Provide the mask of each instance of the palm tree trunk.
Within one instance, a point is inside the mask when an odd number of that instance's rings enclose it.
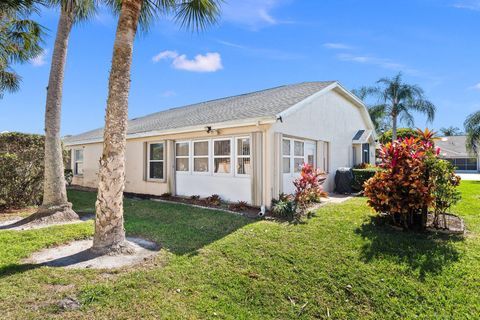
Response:
[[[392,116],[392,142],[396,141],[397,139],[397,115],[395,114],[393,115]]]
[[[103,152],[100,162],[99,181],[96,209],[95,232],[92,251],[101,254],[130,253],[131,249],[125,240],[125,236],[123,212],[123,195],[125,180],[125,158],[128,110],[128,98],[130,86],[130,76],[134,41],[141,8],[142,0],[123,0],[117,28],[113,52],[112,65],[109,80],[109,90],[105,122]]]
[[[63,151],[60,133],[61,112],[62,94],[67,53],[70,32],[73,24],[73,13],[65,11],[62,7],[58,25],[54,47],[47,91],[45,118],[45,160],[44,189],[43,202],[37,213],[28,218],[31,220],[42,220],[42,222],[52,222],[73,220],[78,219],[78,215],[72,210],[72,205],[67,201],[66,185],[64,176]]]

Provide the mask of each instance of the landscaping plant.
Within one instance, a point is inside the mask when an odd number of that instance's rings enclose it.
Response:
[[[434,215],[434,221],[433,223],[436,228],[440,228],[439,221],[441,215],[443,218],[443,228],[447,230],[447,225],[446,214],[450,207],[458,202],[461,198],[460,193],[457,189],[460,183],[460,177],[455,174],[453,165],[447,161],[439,159],[436,159],[428,163],[430,176],[432,186],[432,193],[434,200],[432,204]]]
[[[278,200],[272,199],[272,211],[273,215],[286,219],[290,220],[294,219],[296,212],[297,207],[296,204],[295,199],[293,195],[281,193]]]
[[[297,220],[300,220],[303,215],[305,214],[306,210],[310,204],[316,202],[320,202],[320,198],[328,195],[323,189],[322,185],[326,179],[326,174],[320,170],[314,167],[307,163],[304,163],[301,170],[300,177],[296,179],[293,183],[295,187],[296,217]]]
[[[426,229],[428,208],[434,202],[433,186],[430,175],[428,163],[438,161],[438,150],[435,150],[433,142],[434,132],[427,130],[425,132],[419,131],[419,138],[410,137],[388,143],[382,147],[379,155],[381,160],[380,166],[383,170],[377,172],[374,177],[365,183],[365,195],[369,198],[368,203],[375,211],[390,215],[393,219],[394,223],[406,229]]]

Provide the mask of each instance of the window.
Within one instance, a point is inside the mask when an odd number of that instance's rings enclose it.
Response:
[[[187,172],[189,171],[189,142],[180,142],[176,143],[176,171]]]
[[[304,142],[300,141],[294,141],[294,172],[301,172],[301,169],[304,162]]]
[[[164,153],[165,147],[164,143],[150,143],[148,150],[148,179],[157,179],[159,180],[164,179]]]
[[[453,166],[454,164],[455,169],[461,171],[476,171],[478,170],[477,165],[477,159],[475,158],[448,158],[444,160],[451,162]]]
[[[214,164],[214,173],[220,173],[229,174],[231,171],[231,140],[230,139],[226,140],[214,140],[214,152],[213,156]]]
[[[251,173],[250,147],[250,139],[248,138],[237,138],[237,169],[236,173],[240,175],[250,175]]]
[[[74,175],[83,175],[83,149],[77,149],[75,150],[74,151]]]
[[[283,173],[290,173],[290,140],[284,139],[283,138],[282,145],[282,163]]]
[[[209,172],[209,142],[207,141],[196,141],[194,142],[193,143],[193,171],[196,172],[202,172],[204,173]]]

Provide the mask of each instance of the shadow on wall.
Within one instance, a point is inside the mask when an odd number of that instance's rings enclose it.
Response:
[[[369,242],[362,247],[361,258],[367,263],[374,260],[388,260],[397,264],[402,264],[407,266],[413,271],[418,271],[420,279],[424,279],[429,274],[435,275],[441,272],[443,268],[459,260],[459,253],[453,244],[458,241],[463,241],[463,237],[427,233],[423,234],[397,230],[385,224],[380,217],[370,217],[371,220],[356,229],[356,233],[360,235]]]

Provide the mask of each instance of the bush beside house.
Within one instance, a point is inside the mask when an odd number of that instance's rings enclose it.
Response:
[[[0,135],[0,210],[11,209],[40,204],[42,199],[44,167],[44,137],[40,135],[17,133],[4,133]]]

